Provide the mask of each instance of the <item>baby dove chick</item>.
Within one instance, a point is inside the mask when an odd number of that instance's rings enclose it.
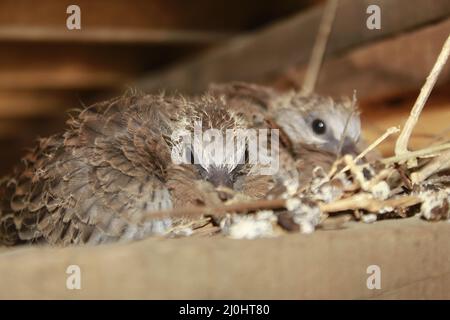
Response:
[[[209,150],[199,163],[180,163],[173,153],[177,150],[179,136],[175,134],[181,129],[193,133],[195,123],[201,123],[200,131],[215,129],[220,133],[228,129],[232,131],[246,127],[245,121],[226,109],[223,101],[209,96],[190,101],[179,97],[167,97],[163,95],[131,95],[96,104],[82,111],[68,122],[68,128],[65,133],[40,140],[38,146],[23,159],[23,166],[17,170],[12,178],[0,180],[0,243],[10,245],[22,243],[77,244],[97,244],[109,242],[141,239],[149,235],[165,233],[176,221],[170,218],[139,221],[146,213],[194,204],[207,204],[212,201],[220,201],[216,187],[224,186],[257,197],[263,196],[271,185],[270,176],[260,178],[249,174],[253,168],[240,159],[223,163],[220,158],[210,158]],[[200,149],[191,149],[197,159],[207,146],[200,143]]]

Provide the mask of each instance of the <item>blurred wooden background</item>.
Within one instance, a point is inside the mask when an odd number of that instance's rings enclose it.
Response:
[[[255,29],[291,15],[312,4],[313,0],[284,0],[280,1],[236,0],[219,1],[201,0],[79,0],[75,1],[61,0],[1,0],[0,5],[0,148],[1,152],[0,175],[8,172],[24,153],[24,149],[31,146],[37,137],[57,132],[63,128],[67,110],[121,93],[143,75],[195,54],[231,37]],[[81,30],[67,30],[66,25],[67,14],[65,9],[72,4],[77,4],[81,9]]]
[[[120,94],[128,87],[135,87],[149,92],[161,90],[195,93],[205,89],[209,82],[241,80],[270,84],[282,89],[298,87],[301,83],[321,18],[324,1],[316,0],[247,1],[171,0],[79,0],[75,2],[63,0],[1,0],[0,5],[0,145],[1,151],[0,174],[7,173],[36,138],[63,130],[67,110]],[[374,139],[389,126],[402,124],[444,41],[450,32],[450,2],[446,0],[378,0],[368,1],[340,0],[336,18],[317,88],[318,93],[334,95],[351,95],[356,90],[363,109],[363,122],[368,140]],[[448,65],[439,79],[438,86],[415,133],[414,146],[421,146],[437,139],[436,135],[448,136],[450,121],[450,69]],[[66,9],[71,3],[80,6],[82,30],[66,30]],[[366,29],[366,9],[369,4],[378,4],[381,9],[381,30]],[[385,145],[383,150],[388,154],[389,146]]]

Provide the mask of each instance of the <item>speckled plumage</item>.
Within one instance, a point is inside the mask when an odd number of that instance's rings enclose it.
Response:
[[[202,191],[201,183],[210,184],[194,164],[173,164],[171,157],[171,133],[195,119],[191,115],[202,119],[206,127],[213,126],[217,118],[224,124],[223,118],[227,116],[231,126],[236,118],[225,111],[223,101],[211,96],[190,100],[179,97],[169,97],[162,95],[128,95],[116,99],[96,104],[80,112],[68,121],[68,129],[64,133],[40,140],[36,148],[27,155],[13,176],[0,182],[0,243],[11,245],[25,242],[59,244],[96,244],[124,240],[132,240],[163,232],[175,222],[170,219],[150,220],[144,223],[135,223],[142,215],[149,212],[195,204],[204,204],[211,200]],[[245,173],[233,172],[233,181],[239,181],[239,190],[253,197],[262,197],[272,185],[269,177],[247,177]],[[239,118],[239,124],[245,127],[245,121]]]

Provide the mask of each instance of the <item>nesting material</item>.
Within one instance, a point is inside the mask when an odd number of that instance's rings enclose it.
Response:
[[[419,167],[409,168],[401,161],[385,164],[381,161],[370,163],[356,163],[352,157],[347,155],[336,161],[335,168],[342,166],[349,169],[327,174],[320,168],[314,170],[313,179],[306,187],[300,188],[298,184],[289,185],[279,199],[273,199],[234,201],[230,199],[230,204],[219,207],[199,208],[198,212],[207,212],[211,220],[217,223],[216,233],[235,239],[251,239],[276,236],[283,232],[298,232],[308,234],[319,228],[327,230],[343,228],[348,221],[353,220],[365,223],[374,223],[378,220],[408,218],[421,218],[429,221],[450,220],[450,174],[445,166],[438,166],[441,170],[437,170],[427,178],[417,183],[412,182],[410,177],[440,158],[438,153],[434,158],[418,158]],[[209,225],[203,217],[203,224],[194,229],[188,229],[193,223],[179,228],[175,235],[192,235],[202,231],[202,227]],[[188,213],[196,213],[193,207]],[[184,214],[181,210],[178,214]]]
[[[276,236],[275,228],[274,227],[277,219],[273,212],[273,211],[267,210],[258,212],[254,215],[246,215],[242,216],[236,215],[229,215],[221,221],[221,229],[223,233],[231,238],[238,239],[252,239],[264,237],[271,237]]]
[[[400,162],[385,164],[380,162],[356,164],[350,155],[337,160],[349,170],[341,171],[329,177],[319,169],[315,171],[314,177],[308,186],[294,193],[291,188],[283,195],[284,203],[279,203],[279,208],[271,211],[271,215],[259,214],[266,211],[249,212],[226,219],[227,223],[221,224],[222,232],[229,237],[250,239],[274,235],[274,222],[278,223],[286,232],[292,232],[311,233],[318,228],[328,229],[333,228],[339,228],[351,219],[365,223],[374,223],[379,220],[406,218],[420,218],[430,221],[446,220],[450,219],[450,174],[445,166],[433,166],[444,170],[437,170],[427,178],[422,179],[418,182],[412,182],[411,177],[440,157],[438,153],[434,158],[417,159],[420,166],[411,168]]]

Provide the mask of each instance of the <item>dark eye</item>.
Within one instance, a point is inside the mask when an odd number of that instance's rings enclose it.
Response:
[[[315,119],[312,123],[312,128],[314,132],[315,133],[320,135],[325,133],[326,131],[326,126],[324,121],[320,119]]]

